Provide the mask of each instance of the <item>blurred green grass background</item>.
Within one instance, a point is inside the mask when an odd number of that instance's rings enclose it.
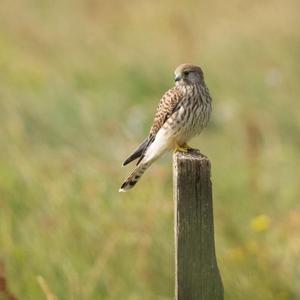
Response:
[[[239,0],[217,1],[119,1],[76,0],[70,1],[2,0],[0,8],[0,256],[2,282],[5,277],[7,286],[0,291],[0,300],[12,293],[18,299],[151,299],[165,300],[174,298],[173,214],[171,160],[169,154],[153,166],[133,191],[125,194],[118,194],[118,187],[132,168],[121,168],[122,161],[147,134],[159,99],[163,92],[173,85],[173,71],[179,63],[191,62],[202,66],[214,101],[213,119],[206,131],[191,143],[209,156],[212,162],[217,256],[224,283],[226,299],[244,299],[271,300],[300,299],[300,207],[299,203],[300,97],[300,36],[299,1],[243,1]]]

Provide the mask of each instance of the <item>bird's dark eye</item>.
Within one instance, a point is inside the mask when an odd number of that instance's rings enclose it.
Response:
[[[187,76],[189,73],[189,71],[185,71],[184,70],[183,75]]]

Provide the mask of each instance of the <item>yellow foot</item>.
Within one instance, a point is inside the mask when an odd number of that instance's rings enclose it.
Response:
[[[180,145],[176,144],[175,147],[174,152],[182,152],[186,153],[189,152],[190,149],[193,149],[186,144]]]

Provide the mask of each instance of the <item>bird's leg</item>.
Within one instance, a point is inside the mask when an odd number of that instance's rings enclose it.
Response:
[[[182,145],[180,145],[176,143],[175,145],[175,149],[174,152],[178,152],[191,153],[196,153],[200,154],[205,157],[205,155],[201,154],[200,150],[190,147],[187,143],[185,143]]]
[[[185,143],[186,144],[180,145],[177,143],[176,142],[174,152],[181,152],[185,153],[189,152],[190,147]]]
[[[196,152],[200,150],[196,149],[195,149],[191,147],[186,143],[182,146],[187,149],[187,152]]]

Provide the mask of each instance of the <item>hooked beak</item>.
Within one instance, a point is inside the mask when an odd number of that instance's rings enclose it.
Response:
[[[183,77],[179,74],[175,76],[175,82],[180,81],[182,78]]]

